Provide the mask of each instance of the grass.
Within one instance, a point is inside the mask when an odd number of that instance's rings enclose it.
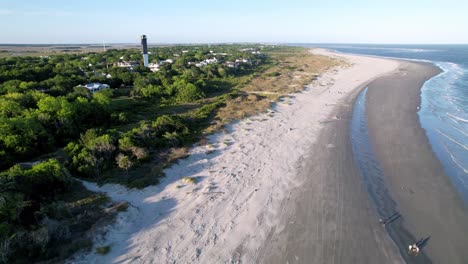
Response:
[[[109,253],[111,249],[111,247],[109,246],[104,246],[100,247],[97,247],[96,249],[96,253],[101,255],[105,255]]]
[[[99,193],[93,193],[91,195],[75,201],[73,201],[69,203],[70,207],[75,208],[75,207],[86,206],[101,205],[108,202],[110,200],[109,199],[106,195]]]
[[[229,98],[225,101],[225,106],[220,108],[217,112],[212,125],[205,130],[208,133],[219,130],[227,123],[263,112],[270,107],[272,102],[276,102],[283,96],[303,90],[305,85],[309,84],[318,78],[320,74],[332,68],[341,65],[345,65],[343,61],[319,55],[311,54],[308,49],[292,47],[282,47],[268,53],[271,59],[264,67],[263,70],[255,74],[247,81],[236,89],[236,96]]]
[[[184,182],[188,184],[196,184],[197,182],[195,177],[185,177],[181,180]]]
[[[98,46],[90,46],[86,45],[73,47],[46,46],[36,46],[32,45],[30,46],[26,45],[18,46],[12,45],[10,46],[4,46],[0,52],[0,58],[7,57],[19,56],[23,57],[28,56],[48,56],[52,55],[75,54],[79,54],[91,52],[104,52],[103,48]]]

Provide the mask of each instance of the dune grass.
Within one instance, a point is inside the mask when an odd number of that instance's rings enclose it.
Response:
[[[195,177],[185,177],[181,180],[184,182],[188,184],[196,184],[197,182]]]
[[[111,249],[111,247],[109,246],[104,246],[100,247],[97,247],[96,249],[96,253],[101,255],[105,255],[109,253]]]
[[[324,56],[312,54],[307,48],[291,47],[280,47],[268,53],[270,60],[268,66],[262,71],[255,74],[244,84],[237,87],[229,98],[225,102],[225,106],[220,108],[215,116],[211,126],[205,130],[208,132],[219,130],[222,126],[235,120],[261,113],[270,108],[272,102],[276,102],[283,96],[303,90],[306,85],[310,84],[315,80],[323,73],[332,68],[342,65],[347,65],[344,61]]]

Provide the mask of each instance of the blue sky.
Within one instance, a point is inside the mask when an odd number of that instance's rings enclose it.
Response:
[[[272,0],[268,1],[242,0],[225,1],[203,0],[66,0],[0,0],[0,43],[103,43],[125,43],[138,42],[141,34],[147,34],[150,43],[262,42],[372,43],[468,43],[468,0],[388,0],[384,1],[346,0]]]

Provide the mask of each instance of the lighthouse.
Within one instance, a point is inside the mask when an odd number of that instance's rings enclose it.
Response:
[[[147,68],[148,68],[149,61],[148,56],[147,43],[147,39],[146,35],[142,35],[141,37],[141,41],[143,57],[144,66]]]

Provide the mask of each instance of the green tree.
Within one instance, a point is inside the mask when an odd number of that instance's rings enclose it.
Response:
[[[118,167],[125,170],[128,177],[128,170],[132,167],[133,163],[129,157],[121,153],[116,157],[116,160]]]
[[[204,93],[195,85],[191,83],[186,83],[188,84],[183,84],[177,87],[177,91],[176,100],[179,102],[194,102],[205,97]]]

